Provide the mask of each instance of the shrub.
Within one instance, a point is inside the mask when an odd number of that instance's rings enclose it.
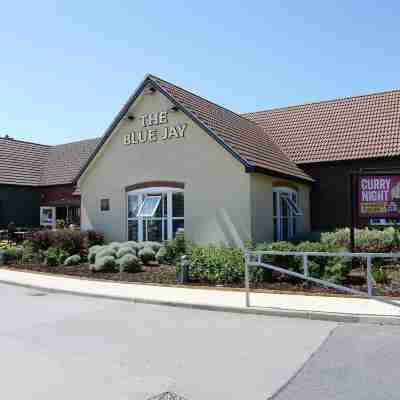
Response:
[[[155,253],[162,247],[162,244],[158,242],[152,241],[148,241],[146,242],[142,242],[144,246],[142,247],[148,247],[152,249]]]
[[[86,248],[88,248],[88,249],[96,245],[103,245],[104,243],[104,235],[101,233],[97,232],[93,230],[89,230],[84,233],[86,237]]]
[[[89,248],[88,255],[88,259],[89,263],[94,263],[95,261],[96,255],[102,248],[103,250],[103,246],[99,245],[94,245]]]
[[[129,246],[121,246],[116,254],[116,256],[118,259],[123,257],[123,256],[127,254],[131,254],[136,256],[136,250],[133,248]]]
[[[81,260],[81,259],[80,255],[76,254],[77,255],[73,255],[65,259],[64,264],[66,266],[72,266],[80,264]]]
[[[372,276],[376,283],[382,284],[386,284],[390,282],[390,276],[388,272],[382,267],[374,267],[372,270]]]
[[[114,249],[108,246],[106,246],[101,249],[98,250],[95,258],[101,258],[106,256],[110,256],[114,258],[115,258],[116,253]]]
[[[36,261],[40,262],[41,260],[42,262],[42,257],[38,256],[41,254],[39,251],[35,251],[33,246],[31,242],[29,241],[25,241],[23,245],[22,263],[27,264],[33,263]]]
[[[186,253],[188,247],[189,249],[190,245],[186,245],[186,243],[176,239],[174,239],[164,243],[163,246],[165,248],[166,252],[165,258],[165,262],[170,263],[174,263],[179,262],[180,257]]]
[[[117,261],[118,266],[119,266],[122,271],[131,272],[139,272],[141,271],[141,267],[139,262],[139,258],[135,255],[130,253],[127,253],[118,260]]]
[[[45,259],[46,265],[51,266],[55,266],[59,265],[59,249],[54,247],[50,247],[46,252],[45,255]]]
[[[3,259],[5,264],[11,264],[21,260],[22,256],[21,250],[19,248],[15,247],[11,247],[4,250],[3,251]]]
[[[244,266],[243,251],[240,249],[214,245],[191,245],[188,250],[189,262],[189,279],[196,281],[204,281],[213,284],[226,284],[244,282]],[[262,272],[261,268],[252,268],[252,281],[260,281],[262,278]]]
[[[104,256],[100,257],[98,256],[97,255],[95,264],[93,266],[93,270],[99,272],[99,271],[106,272],[110,272],[114,271],[117,265],[114,257],[112,256]]]
[[[45,251],[52,247],[56,247],[61,249],[70,254],[80,254],[82,257],[87,255],[88,248],[96,244],[101,244],[103,241],[102,235],[91,231],[84,232],[68,229],[54,231],[48,230],[39,231],[34,233],[33,234],[30,240],[35,251],[41,250]]]
[[[122,243],[118,242],[112,242],[107,245],[107,247],[108,247],[114,250],[115,252],[115,253],[119,250],[122,245]]]
[[[396,252],[400,251],[400,247],[399,232],[392,227],[389,227],[382,230],[365,228],[355,230],[355,252]],[[334,247],[340,247],[350,249],[350,228],[342,228],[344,229],[339,229],[333,232],[321,233],[321,242]]]
[[[167,251],[165,247],[163,245],[158,251],[156,254],[155,258],[158,263],[162,264],[166,262]]]
[[[146,264],[147,264],[155,259],[155,253],[152,249],[148,247],[143,247],[138,253],[138,255],[143,263]]]

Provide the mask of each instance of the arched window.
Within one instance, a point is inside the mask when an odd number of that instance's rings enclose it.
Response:
[[[173,239],[176,233],[179,228],[184,228],[184,190],[176,187],[145,187],[147,188],[132,190],[127,192],[128,240],[141,241],[145,240],[154,241],[160,241]]]
[[[296,235],[297,225],[297,218],[302,215],[302,213],[298,206],[298,198],[297,191],[291,188],[285,187],[275,187],[273,190],[273,209],[274,231],[274,240],[290,240]]]

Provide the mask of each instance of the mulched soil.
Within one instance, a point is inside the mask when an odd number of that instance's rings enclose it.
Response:
[[[88,264],[83,264],[76,266],[61,266],[53,267],[37,264],[11,265],[2,267],[14,270],[22,270],[71,276],[90,279],[124,282],[157,284],[170,285],[178,285],[176,270],[175,266],[167,265],[160,265],[155,263],[144,267],[142,272],[132,273],[124,272],[120,273],[106,272],[90,272]],[[284,293],[296,293],[313,294],[351,296],[353,295],[327,288],[308,282],[281,276],[277,276],[277,279],[273,282],[262,282],[252,285],[252,290],[263,290]],[[359,271],[354,271],[348,278],[344,285],[348,287],[366,292],[367,288],[366,284]],[[400,297],[400,282],[392,282],[391,284],[383,285],[377,285],[376,290],[376,294],[396,297]],[[243,289],[244,285],[240,283],[224,285],[212,285],[206,282],[189,282],[186,286],[208,287],[231,288]]]

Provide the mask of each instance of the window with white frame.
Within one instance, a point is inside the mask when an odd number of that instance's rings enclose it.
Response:
[[[298,205],[298,198],[297,191],[293,189],[285,187],[276,187],[273,191],[273,211],[274,233],[274,240],[288,240],[293,238],[296,234],[298,223],[298,217],[302,216],[302,213]]]
[[[128,240],[141,241],[145,240],[156,241],[170,240],[175,237],[177,230],[184,227],[184,193],[182,189],[162,187],[135,190],[127,193],[127,198],[128,236]]]

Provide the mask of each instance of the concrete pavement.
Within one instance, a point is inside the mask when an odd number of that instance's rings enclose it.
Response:
[[[320,319],[350,322],[374,322],[400,325],[400,307],[364,298],[314,296],[270,293],[251,293],[251,309],[245,308],[245,293],[238,291],[169,287],[150,285],[122,283],[81,279],[45,274],[41,274],[0,269],[0,282],[10,283],[52,290],[64,291],[72,293],[126,300],[146,303],[174,305],[207,309],[257,313],[263,313],[269,315],[281,315],[315,319]]]
[[[0,369],[2,398],[17,399],[63,400],[93,398],[100,400],[143,400],[165,391],[172,391],[190,400],[263,399],[269,398],[291,378],[318,349],[338,325],[333,322],[281,318],[186,309],[74,296],[58,293],[42,293],[32,289],[0,284],[0,295],[3,313],[0,328]]]

